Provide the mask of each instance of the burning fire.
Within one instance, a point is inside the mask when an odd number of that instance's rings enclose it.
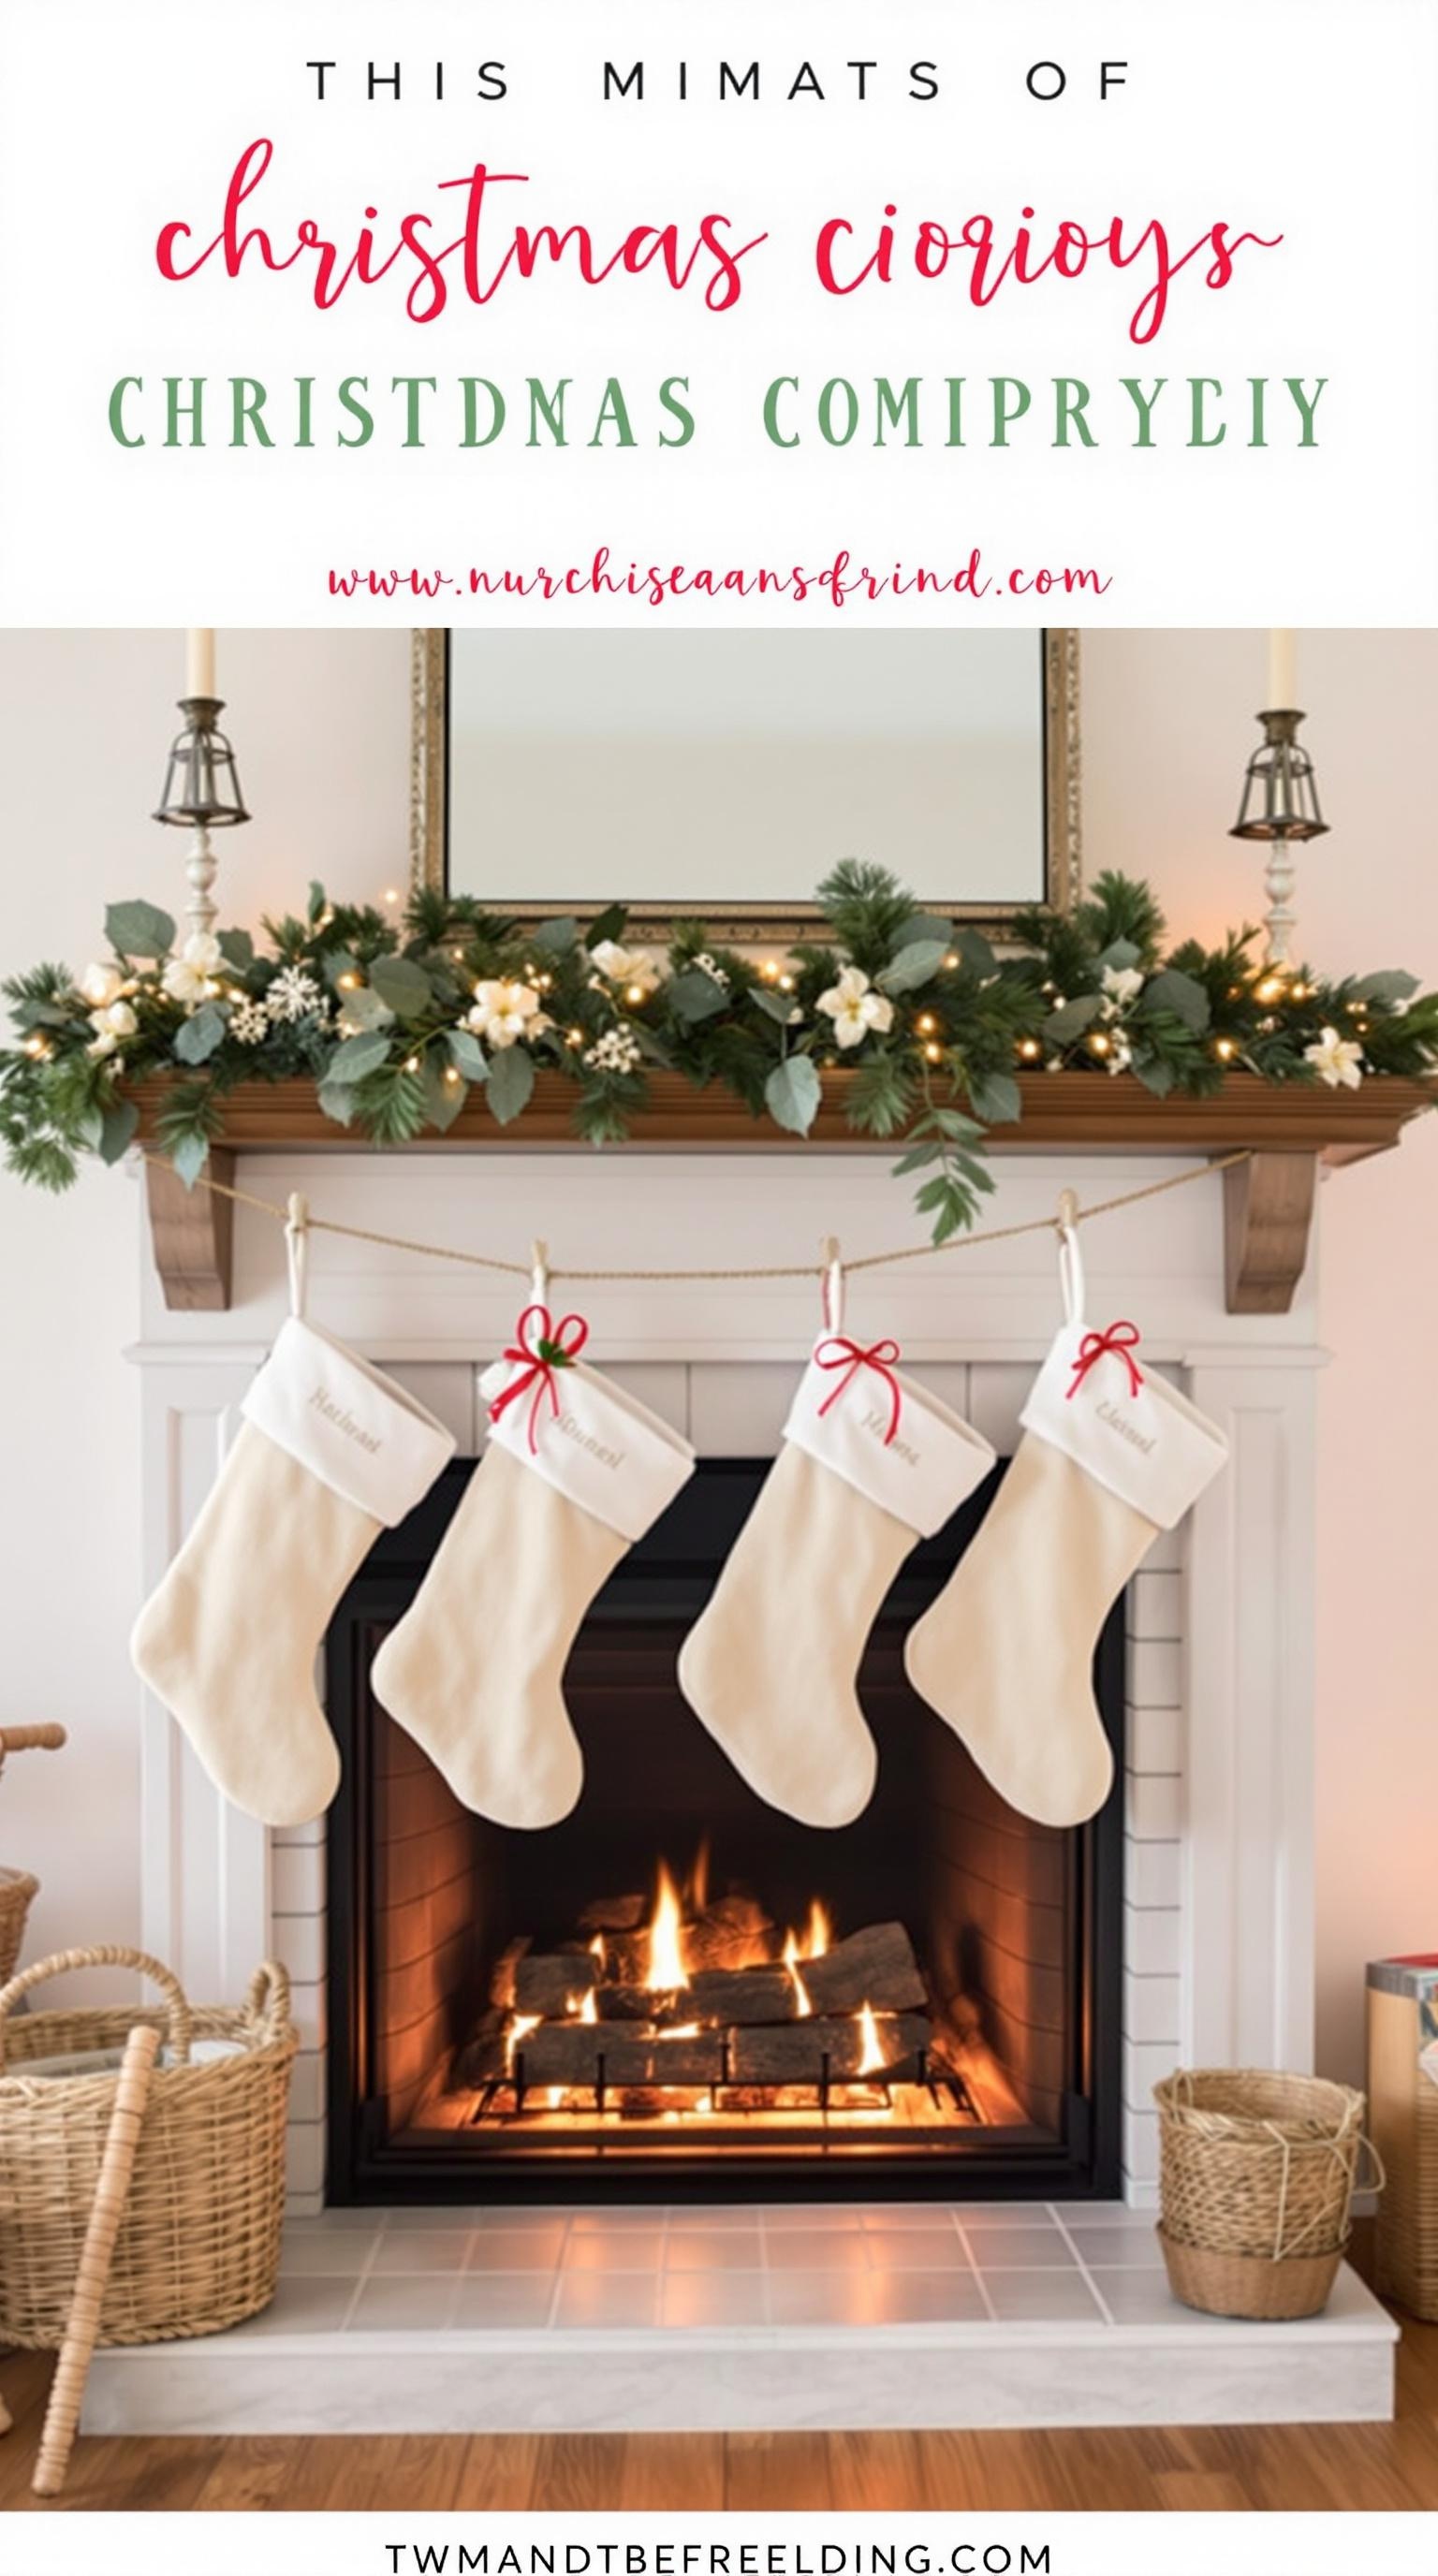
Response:
[[[821,1900],[813,1899],[811,1903],[807,1927],[802,1938],[792,1930],[787,1935],[781,1961],[789,1973],[796,1992],[798,2018],[811,2017],[812,2004],[799,1970],[802,1961],[823,1958],[828,1952],[832,1935],[831,1919]]]
[[[859,2016],[862,2036],[862,2054],[858,2071],[860,2077],[883,2072],[886,2063],[875,2016],[871,2006],[865,2001]]]
[[[645,1983],[652,1991],[671,1992],[687,1987],[689,1981],[684,1952],[682,1907],[667,1865],[660,1862],[655,1905],[649,1928],[648,1968]]]
[[[539,2027],[542,2016],[514,2014],[505,2035],[505,2052],[506,2072],[512,2074],[516,2049],[529,2032]]]

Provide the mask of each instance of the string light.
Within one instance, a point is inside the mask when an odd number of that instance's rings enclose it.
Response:
[[[444,1078],[447,1084],[452,1086],[458,1083],[460,1079],[457,1069],[451,1065],[445,1069]]]
[[[786,993],[792,993],[795,988],[795,979],[792,974],[786,972],[779,974],[778,981],[779,989]]]
[[[1094,1031],[1088,1038],[1088,1048],[1095,1056],[1104,1057],[1110,1052],[1110,1039],[1104,1031]]]
[[[417,1057],[412,1055],[404,1061],[403,1070],[408,1074],[415,1074],[419,1069],[419,1061]]]
[[[1270,1004],[1281,998],[1285,989],[1282,977],[1276,974],[1269,974],[1264,976],[1254,988],[1254,997],[1260,1004]]]
[[[632,983],[626,987],[625,998],[629,1005],[636,1006],[642,1003],[646,997],[645,987],[637,983]]]
[[[937,1041],[930,1040],[925,1045],[923,1051],[926,1060],[932,1063],[942,1062],[943,1048]]]
[[[1038,1060],[1042,1055],[1041,1043],[1033,1037],[1025,1037],[1019,1041],[1017,1051],[1020,1058],[1030,1062]]]
[[[947,952],[942,961],[944,968],[951,971],[955,970],[959,966],[960,960],[956,952]]]
[[[1233,1059],[1238,1052],[1237,1044],[1232,1038],[1221,1036],[1214,1041],[1214,1052],[1219,1060],[1227,1062]]]
[[[358,973],[351,971],[344,971],[337,978],[338,989],[349,991],[357,989],[361,986],[362,978]]]
[[[581,1027],[572,1027],[567,1031],[566,1042],[571,1049],[576,1049],[583,1045],[585,1034]]]
[[[22,1051],[34,1060],[48,1060],[51,1054],[50,1043],[43,1037],[35,1033],[25,1040]]]
[[[771,983],[778,983],[780,976],[780,969],[776,960],[768,959],[763,962],[760,969],[761,979]]]
[[[924,1012],[918,1016],[915,1025],[920,1034],[931,1034],[935,1029],[937,1024],[933,1014],[929,1012]]]

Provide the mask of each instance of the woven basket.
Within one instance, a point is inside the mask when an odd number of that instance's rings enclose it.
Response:
[[[241,2008],[192,2008],[171,1972],[144,1954],[124,1947],[96,1947],[60,1954],[29,1968],[0,1991],[0,2343],[47,2349],[62,2342],[119,2079],[116,2064],[93,2074],[26,2074],[27,2065],[92,2052],[120,2053],[130,2030],[141,2020],[162,2030],[165,2054],[154,2073],[101,2315],[102,2344],[140,2343],[219,2332],[264,2308],[276,2287],[283,2210],[285,2131],[290,2074],[296,2046],[286,1971],[272,1963],[259,1968]],[[112,1964],[139,1970],[165,1994],[164,2009],[69,2009],[10,2017],[22,1994],[58,1973]],[[229,2042],[226,2053],[191,2061],[193,2041]]]
[[[1160,2115],[1161,2243],[1174,2296],[1206,2312],[1253,2318],[1292,2318],[1316,2313],[1326,2304],[1348,2240],[1350,2208],[1363,2136],[1364,2096],[1350,2088],[1317,2079],[1249,2070],[1180,2071],[1154,2088]]]
[[[0,1866],[0,1986],[9,1980],[14,1970],[23,1939],[28,1909],[39,1889],[39,1883],[29,1872]],[[9,1754],[30,1749],[58,1750],[67,1742],[64,1728],[54,1723],[10,1728],[0,1727],[0,1773]]]

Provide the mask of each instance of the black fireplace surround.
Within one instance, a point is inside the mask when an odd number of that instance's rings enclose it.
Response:
[[[1124,1625],[1120,1600],[1095,1653],[1096,1697],[1115,1752],[1116,1789],[1095,1821],[1070,1833],[1029,1824],[1001,1803],[947,1727],[909,1691],[901,1665],[904,1634],[940,1589],[980,1523],[1002,1470],[905,1564],[885,1601],[861,1665],[859,1692],[880,1747],[879,1785],[867,1814],[840,1832],[809,1832],[755,1798],[681,1699],[673,1672],[678,1643],[703,1606],[768,1469],[762,1460],[706,1460],[654,1529],[626,1556],[588,1613],[566,1668],[566,1699],[586,1757],[586,1788],[572,1817],[546,1832],[519,1834],[465,1814],[424,1756],[375,1704],[367,1676],[381,1637],[410,1604],[475,1467],[457,1460],[419,1507],[379,1540],[338,1606],[327,1639],[327,1708],[341,1750],[343,1786],[328,1819],[328,2197],[331,2203],[1113,2196],[1119,2187],[1122,1956]],[[495,1992],[496,1964],[519,1949],[576,1951],[575,1922],[586,1902],[652,1886],[659,1861],[681,1878],[703,1845],[713,1889],[742,1888],[777,1926],[799,1923],[816,1896],[831,1909],[838,1937],[875,1923],[904,1926],[936,2009],[996,2078],[973,2093],[944,2073],[945,2043],[919,2053],[917,2102],[932,2125],[834,2112],[828,2082],[788,2127],[744,2115],[745,2095],[716,2088],[703,2119],[632,2120],[601,2084],[582,2121],[516,2117],[527,2097],[455,2082]],[[944,2122],[967,2099],[979,2113]]]

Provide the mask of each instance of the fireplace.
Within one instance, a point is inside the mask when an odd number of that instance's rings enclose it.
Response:
[[[543,1833],[517,1833],[472,1816],[368,1691],[378,1641],[412,1599],[473,1466],[461,1460],[400,1528],[383,1535],[335,1614],[327,1647],[327,1707],[342,1749],[344,1786],[328,1822],[328,2199],[339,2202],[924,2194],[1108,2195],[1119,2182],[1123,1887],[1122,1793],[1081,1832],[1031,1825],[999,1801],[947,1728],[913,1697],[902,1673],[902,1639],[974,1534],[990,1496],[986,1489],[910,1557],[885,1603],[861,1667],[860,1694],[882,1749],[878,1791],[866,1815],[838,1833],[806,1831],[755,1798],[687,1708],[674,1681],[678,1645],[706,1599],[767,1471],[765,1460],[706,1458],[672,1508],[618,1568],[586,1619],[566,1670],[566,1699],[586,1756],[586,1787],[571,1817]],[[1099,1702],[1123,1776],[1124,1621],[1118,1605],[1095,1658]]]

